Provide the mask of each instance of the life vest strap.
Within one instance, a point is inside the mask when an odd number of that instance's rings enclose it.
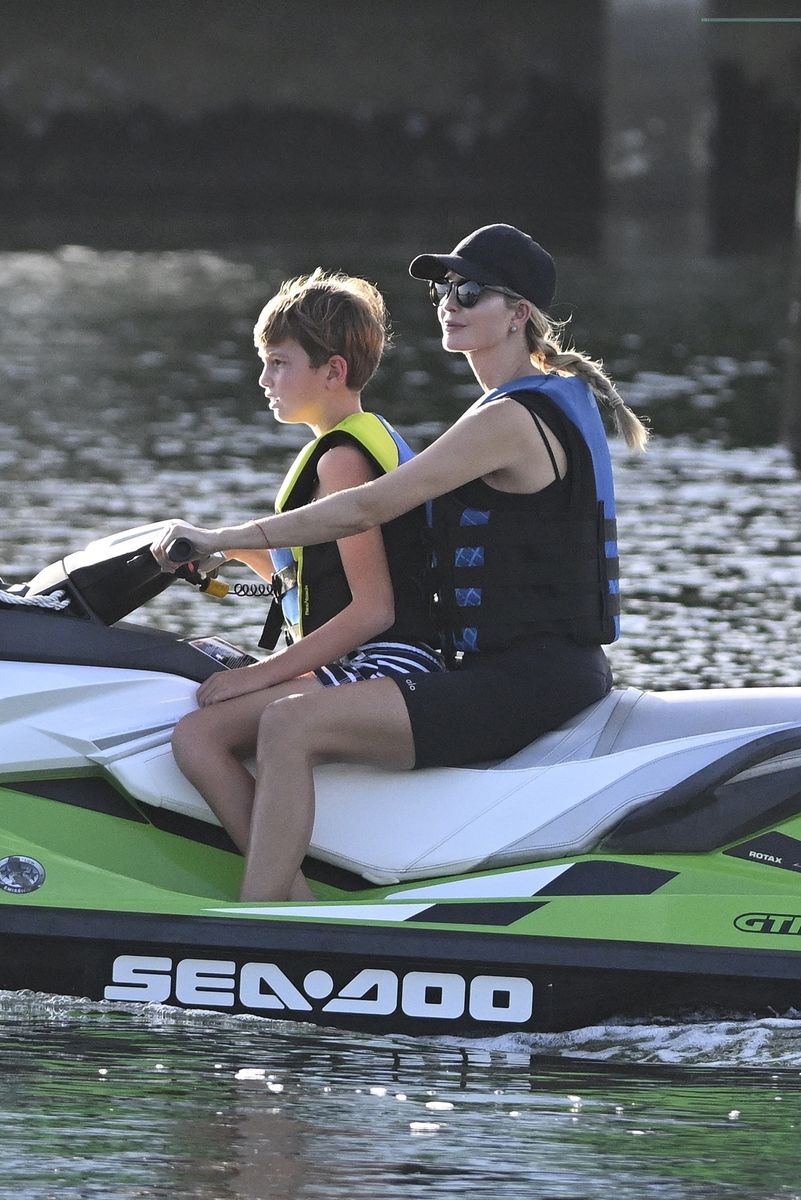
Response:
[[[284,623],[284,616],[281,604],[281,598],[297,584],[297,571],[294,561],[292,564],[281,568],[273,573],[270,583],[267,587],[271,597],[271,601],[267,611],[263,628],[258,643],[260,648],[272,651],[276,645]]]
[[[281,597],[297,585],[297,565],[293,562],[292,564],[281,568],[273,573],[270,586],[274,599],[280,601]]]

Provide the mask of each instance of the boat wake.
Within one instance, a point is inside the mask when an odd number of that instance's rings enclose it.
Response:
[[[472,1065],[505,1061],[508,1065],[559,1060],[595,1063],[675,1066],[683,1068],[720,1068],[789,1069],[801,1067],[801,1011],[792,1009],[781,1015],[757,1019],[740,1014],[718,1015],[702,1012],[685,1014],[680,1021],[658,1018],[628,1020],[621,1018],[602,1024],[556,1033],[530,1033],[512,1032],[485,1039],[448,1036],[418,1039],[407,1035],[358,1034],[246,1014],[225,1014],[206,1009],[187,1010],[168,1005],[99,1002],[43,993],[0,991],[0,1023],[45,1022],[56,1026],[66,1021],[94,1023],[119,1019],[124,1013],[143,1028],[204,1027],[208,1032],[256,1029],[263,1034],[270,1030],[286,1039],[312,1037],[341,1044],[386,1042],[406,1050],[435,1046],[456,1051]]]
[[[452,1044],[459,1044],[476,1052],[499,1053],[512,1057],[581,1059],[605,1062],[734,1068],[743,1066],[788,1068],[801,1066],[801,1011],[790,1010],[784,1014],[758,1019],[734,1015],[722,1018],[703,1013],[692,1014],[680,1021],[656,1020],[614,1020],[609,1023],[558,1033],[523,1034],[510,1032],[491,1040],[447,1039]]]

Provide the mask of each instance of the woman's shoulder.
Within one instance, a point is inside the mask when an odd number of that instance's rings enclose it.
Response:
[[[524,377],[498,389],[501,394],[513,399],[519,399],[524,403],[529,403],[535,398],[544,400],[558,406],[566,402],[586,395],[590,390],[586,381],[577,375],[564,372],[553,371]]]
[[[521,407],[552,425],[574,427],[572,416],[583,408],[589,390],[586,382],[575,376],[554,375],[541,376],[542,383],[532,382],[531,386],[519,389],[509,393],[506,398],[510,402],[515,402]]]

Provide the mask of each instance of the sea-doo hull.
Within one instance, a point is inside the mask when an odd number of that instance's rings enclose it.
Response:
[[[713,950],[655,949],[633,944],[527,938],[526,946],[510,936],[365,928],[331,931],[278,923],[268,932],[248,933],[219,921],[44,911],[8,922],[0,912],[5,963],[0,972],[0,987],[103,1000],[156,1003],[228,1013],[240,1013],[371,1032],[442,1033],[482,1036],[508,1030],[555,1031],[595,1024],[617,1014],[670,1014],[680,1010],[757,1011],[768,1015],[798,1007],[801,997],[796,954],[767,953],[762,967],[767,977],[754,978],[753,955]]]
[[[537,907],[529,900],[463,905],[458,916],[440,912],[427,924],[399,918],[393,923],[340,920],[330,905],[326,920],[272,917],[256,919],[2,905],[0,909],[0,987],[106,1000],[173,1005],[371,1031],[487,1035],[504,1030],[554,1031],[596,1023],[616,1014],[670,1014],[680,1010],[756,1011],[766,1014],[801,1008],[798,953],[792,946],[801,931],[801,915],[769,913],[776,897],[769,897],[755,914],[743,900],[715,904],[720,927],[749,923],[764,945],[790,944],[786,950],[560,936],[545,937],[526,930],[523,909]],[[680,926],[667,904],[664,921],[678,935]],[[475,928],[457,922],[487,922],[489,927]],[[516,933],[509,929],[521,920],[525,926]]]
[[[748,887],[756,865],[732,859],[734,894],[718,895],[722,869],[714,857],[662,856],[648,864],[621,856],[592,856],[445,881],[347,891],[357,883],[340,871],[316,884],[322,899],[312,904],[246,905],[232,899],[242,862],[230,849],[207,844],[223,835],[191,818],[146,811],[168,830],[135,815],[105,812],[97,777],[49,783],[58,800],[10,788],[0,789],[0,850],[13,864],[0,869],[0,989],[27,989],[104,1000],[157,1003],[365,1030],[486,1035],[503,1030],[557,1030],[594,1023],[616,1013],[641,1014],[713,1006],[723,1010],[783,1011],[801,1005],[801,910],[797,875],[762,866],[763,895]],[[309,863],[310,873],[326,876],[325,864]],[[93,809],[68,802],[82,795]]]
[[[467,769],[397,773],[342,765],[317,771],[317,815],[307,871],[317,899],[303,904],[246,904],[236,901],[243,862],[172,758],[169,733],[193,704],[198,679],[242,661],[242,651],[212,638],[190,642],[124,623],[107,626],[94,610],[126,615],[142,590],[160,586],[137,550],[135,600],[117,595],[126,566],[114,541],[112,590],[106,587],[102,546],[75,566],[46,573],[44,594],[68,595],[58,608],[38,609],[36,592],[0,607],[0,986],[124,1002],[166,1004],[366,1030],[487,1035],[502,1030],[562,1030],[621,1014],[640,1015],[706,1008],[771,1012],[801,1009],[801,688],[648,694],[625,688],[504,762]]]

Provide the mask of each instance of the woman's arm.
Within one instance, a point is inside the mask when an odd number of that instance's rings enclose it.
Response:
[[[166,558],[166,549],[175,538],[186,537],[204,554],[233,546],[259,548],[270,546],[307,545],[332,541],[373,528],[474,479],[523,464],[534,485],[520,489],[534,491],[552,481],[553,471],[547,452],[528,412],[513,399],[504,398],[465,413],[456,423],[416,457],[382,477],[295,510],[237,526],[203,530],[183,522],[171,523],[152,549],[158,561],[167,571],[176,569]]]
[[[198,703],[203,706],[294,679],[342,656],[389,627],[394,619],[394,596],[381,531],[375,529],[338,541],[337,545],[352,598],[349,604],[323,625],[276,655],[253,666],[214,674],[198,689]],[[318,467],[320,498],[346,488],[357,486],[372,478],[373,473],[363,453],[353,446],[336,446],[321,457]]]

